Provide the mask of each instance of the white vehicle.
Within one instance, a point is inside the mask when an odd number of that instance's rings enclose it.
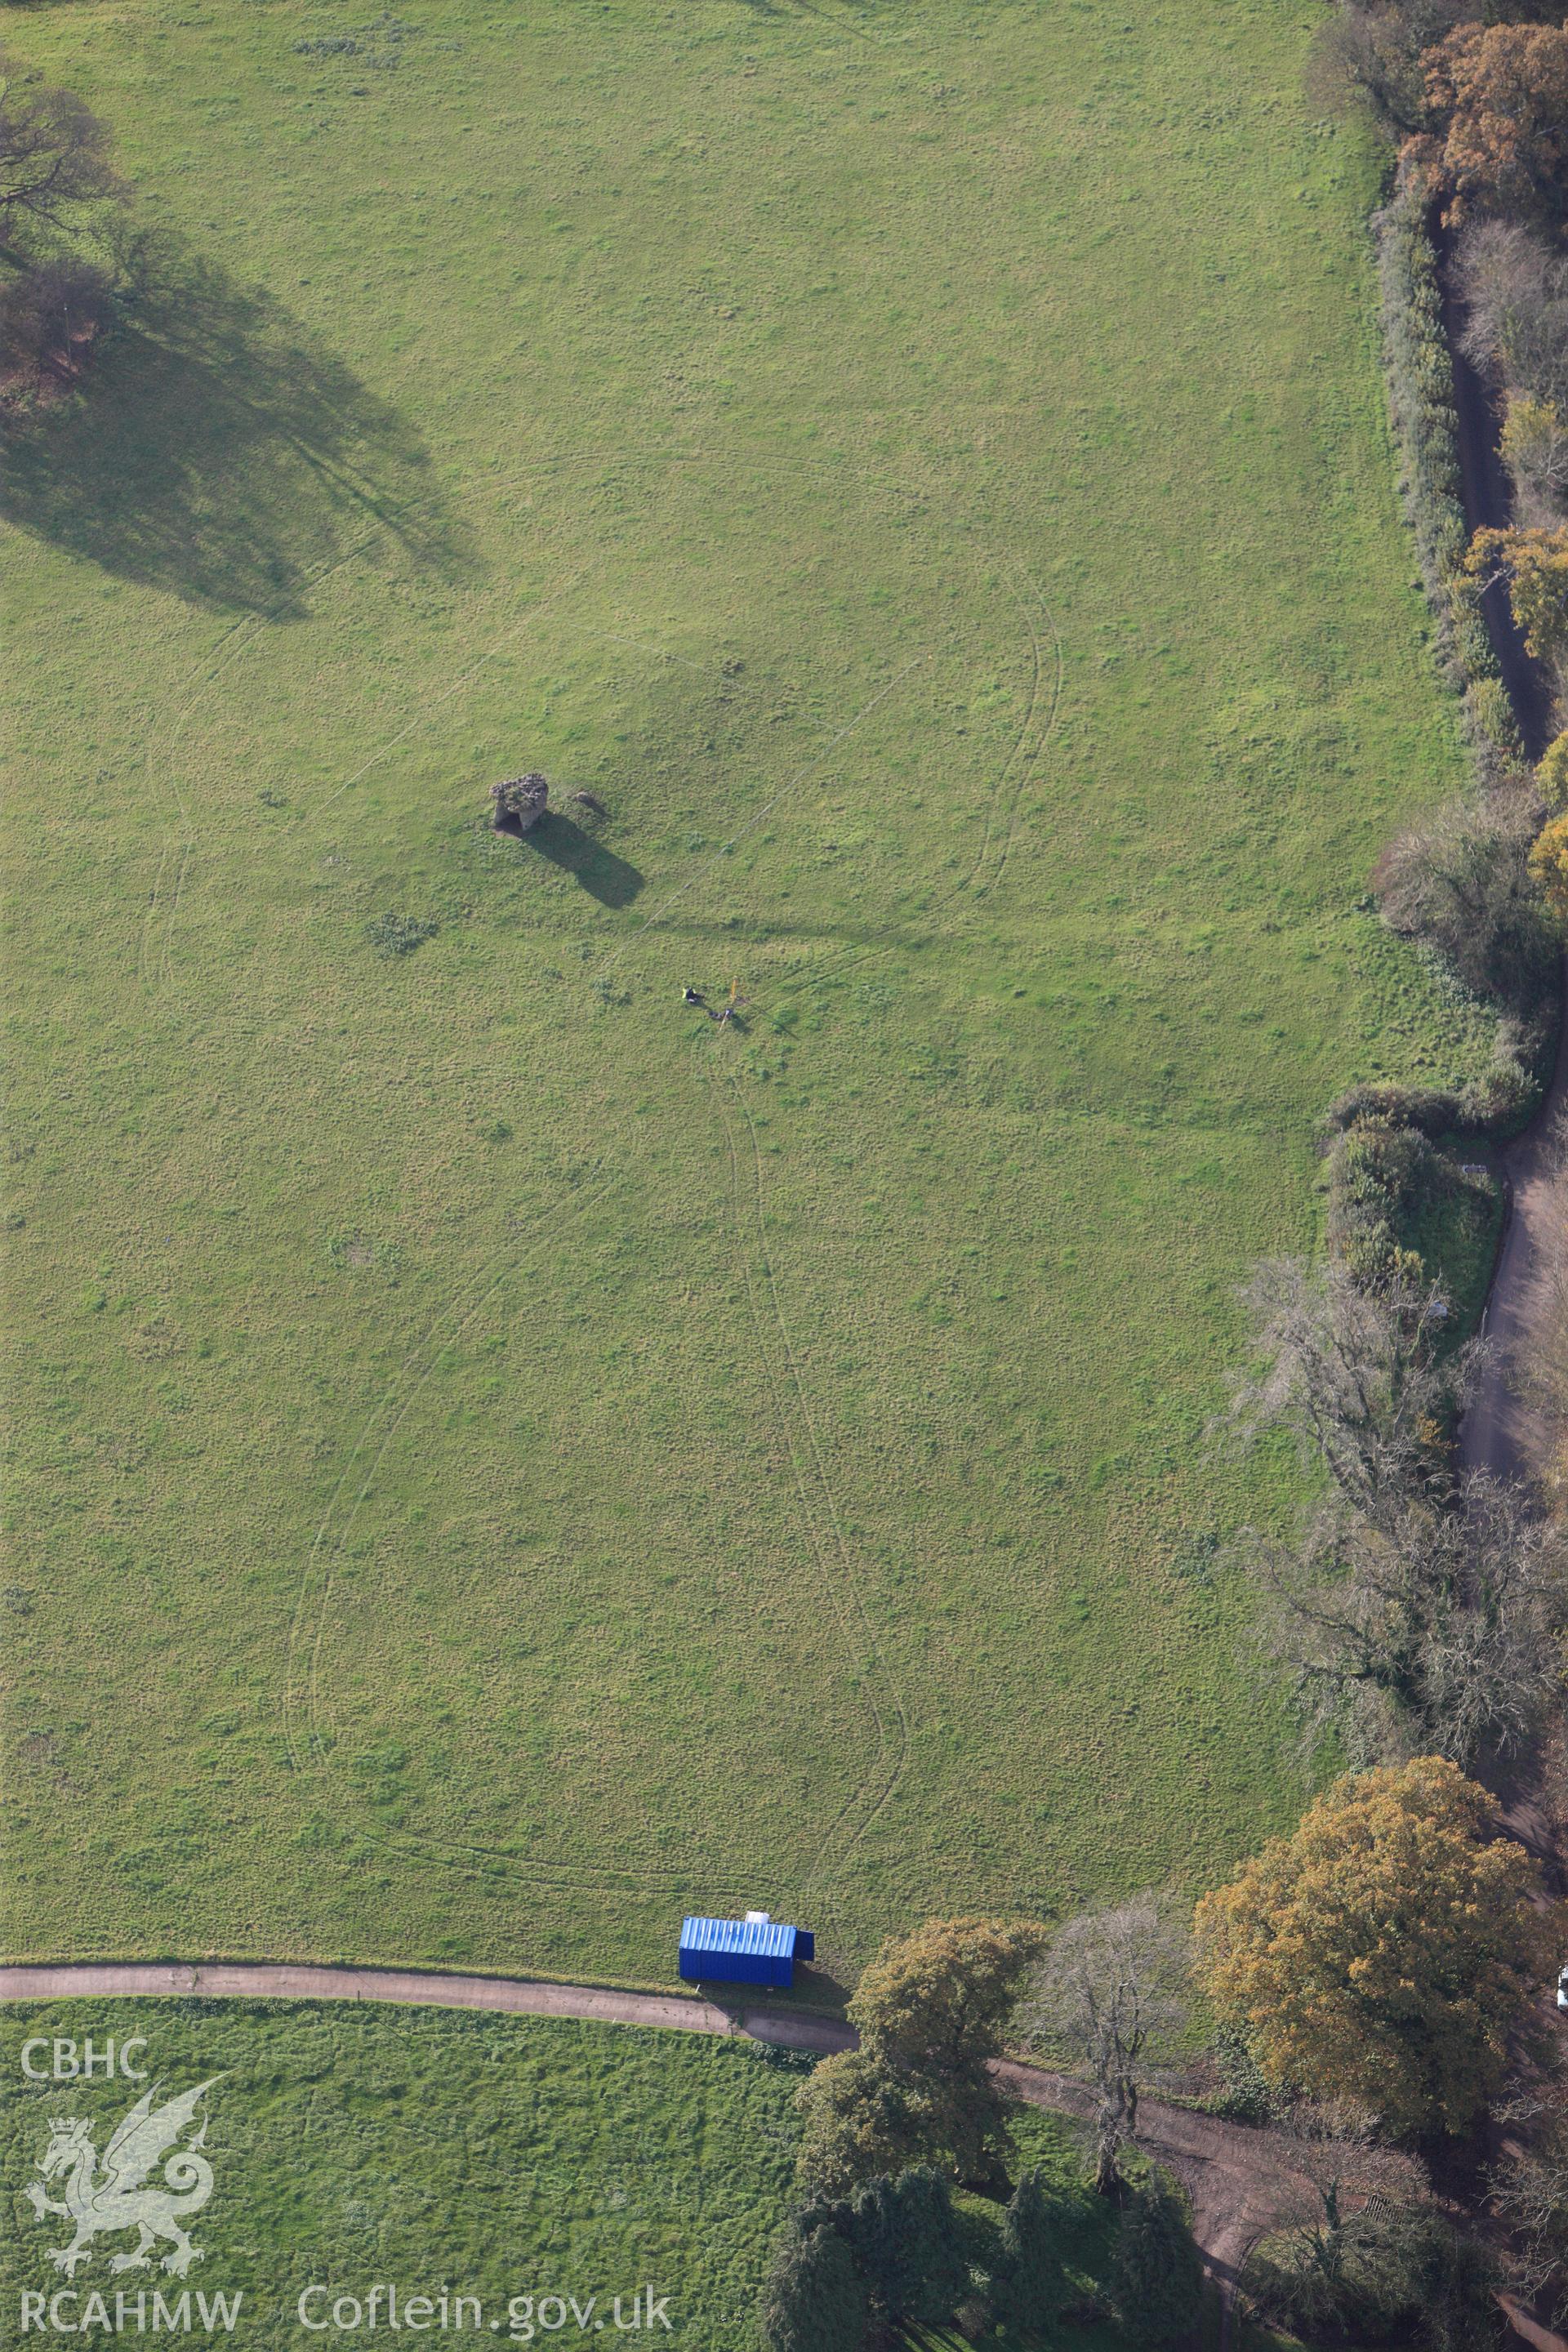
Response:
[[[1556,1995],[1556,2005],[1559,2011],[1568,2011],[1568,1965],[1564,1965],[1559,1975]]]

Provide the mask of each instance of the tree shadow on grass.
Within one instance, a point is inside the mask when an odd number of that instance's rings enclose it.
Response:
[[[122,576],[222,612],[302,616],[311,579],[365,540],[396,546],[409,563],[455,583],[478,576],[469,534],[431,482],[427,452],[411,427],[262,292],[249,289],[171,238],[142,239],[129,262],[121,326],[103,349],[82,392],[68,403],[16,422],[5,431],[0,514],[16,527]]]
[[[552,810],[525,833],[517,835],[522,845],[574,877],[580,886],[603,905],[616,908],[629,904],[643,887],[645,878],[641,872],[610,850],[570,819]],[[516,832],[515,827],[502,826],[502,830]]]

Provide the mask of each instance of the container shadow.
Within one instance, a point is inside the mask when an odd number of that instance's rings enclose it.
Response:
[[[224,613],[302,617],[311,578],[367,538],[416,568],[457,583],[477,579],[480,569],[468,533],[432,480],[426,446],[406,422],[266,294],[245,287],[172,236],[142,236],[121,258],[121,318],[79,394],[52,410],[15,421],[5,430],[0,513],[14,527],[123,577]]]

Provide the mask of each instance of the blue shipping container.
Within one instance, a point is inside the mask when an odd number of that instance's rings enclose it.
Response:
[[[684,1981],[737,1982],[779,1989],[792,1988],[795,1961],[809,1962],[815,1958],[815,1940],[813,1932],[768,1921],[747,1921],[689,1916],[683,1921],[679,1951],[679,1973]]]

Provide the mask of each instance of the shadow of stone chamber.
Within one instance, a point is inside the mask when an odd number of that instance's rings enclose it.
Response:
[[[581,887],[603,905],[616,908],[629,904],[643,887],[645,876],[570,818],[550,810],[524,833],[514,821],[505,821],[496,827],[562,870],[572,875]]]

